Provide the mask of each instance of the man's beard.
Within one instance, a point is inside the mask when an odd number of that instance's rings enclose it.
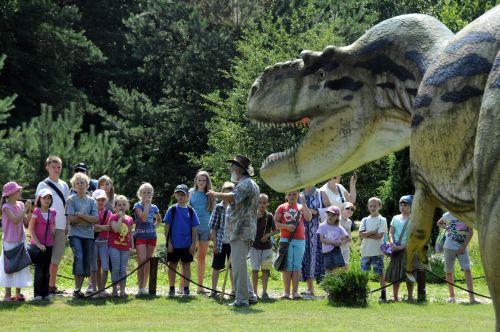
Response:
[[[237,183],[238,181],[238,174],[234,173],[236,172],[231,172],[231,176],[230,181],[234,183]]]

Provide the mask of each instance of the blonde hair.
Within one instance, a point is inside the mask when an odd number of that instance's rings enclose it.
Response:
[[[233,191],[235,186],[234,183],[227,181],[225,183],[224,181],[223,187],[222,185],[221,191],[223,191],[227,189],[232,191],[232,189]]]
[[[130,206],[129,203],[129,202],[126,196],[122,195],[117,195],[114,200],[115,200],[114,205],[116,209],[116,204],[121,201],[122,202],[126,202],[126,207],[127,205],[126,209],[128,210]]]
[[[138,199],[142,202],[141,200],[140,193],[145,190],[148,189],[150,189],[151,190],[153,195],[154,195],[154,189],[152,185],[149,183],[145,182],[141,184],[141,185],[138,189],[136,194]]]
[[[269,200],[269,198],[267,194],[263,193],[261,193],[259,197],[260,198],[265,198],[268,202]]]
[[[108,201],[112,202],[114,198],[114,189],[113,182],[109,176],[105,175],[102,175],[98,180],[98,184],[97,186],[99,190],[103,184],[104,185],[105,182],[109,182],[111,185],[110,191],[108,197]]]
[[[382,200],[381,202],[380,198],[376,197],[371,197],[370,199],[369,197],[368,204],[369,204],[374,201],[378,203],[379,206],[382,206]]]
[[[70,182],[73,188],[76,182],[76,181],[80,179],[85,181],[86,183],[86,188],[88,188],[90,183],[89,177],[84,173],[78,172],[74,174],[70,181]]]
[[[200,176],[205,176],[207,181],[205,189],[205,193],[210,190],[212,190],[212,183],[211,178],[208,172],[203,170],[199,170],[201,171],[198,171],[194,179],[194,185],[193,187],[195,191],[199,188],[197,186],[196,179]],[[213,198],[207,197],[208,200],[207,211],[211,212],[215,206],[216,202],[215,198]]]
[[[46,160],[46,166],[47,166],[53,163],[57,163],[62,165],[62,161],[60,157],[52,155],[53,156],[49,156]]]

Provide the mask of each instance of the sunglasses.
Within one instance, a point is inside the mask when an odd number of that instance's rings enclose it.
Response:
[[[355,208],[346,208],[346,210],[355,211]]]

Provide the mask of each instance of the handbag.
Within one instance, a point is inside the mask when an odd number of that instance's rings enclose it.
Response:
[[[26,248],[32,262],[35,262],[36,258],[40,255],[41,251],[41,249],[37,246],[35,244],[29,243]],[[47,220],[46,224],[45,235],[44,240],[46,240],[48,231],[48,227],[50,223],[50,210],[48,210],[47,215]]]
[[[404,233],[405,233],[409,220],[405,223],[405,224],[397,242],[395,244],[391,243],[384,243],[380,245],[380,249],[382,253],[390,257],[394,257],[399,255],[403,250],[394,250],[394,245],[399,246],[401,245],[401,241]]]
[[[278,253],[275,257],[273,262],[273,266],[277,271],[281,271],[282,272],[286,270],[288,251],[289,246],[290,242],[293,238],[294,234],[298,227],[299,222],[300,223],[301,214],[299,211],[298,218],[292,223],[297,225],[295,229],[291,234],[290,239],[290,241],[286,242],[280,242],[279,247]]]
[[[27,252],[24,241],[15,247],[9,250],[5,250],[5,246],[3,251],[4,257],[4,267],[5,273],[10,274],[20,271],[28,266],[32,264],[30,257]]]

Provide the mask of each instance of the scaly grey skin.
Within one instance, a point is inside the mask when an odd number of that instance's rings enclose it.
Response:
[[[412,222],[407,250],[409,258],[417,251],[421,262],[426,263],[427,258],[423,249],[432,228],[434,209],[438,207],[448,210],[461,220],[478,229],[482,260],[496,311],[498,332],[500,316],[500,239],[499,162],[500,148],[499,137],[500,65],[499,44],[500,6],[496,6],[455,35],[436,19],[423,15],[404,15],[387,20],[370,29],[352,45],[345,47],[327,47],[324,52],[303,51],[300,59],[268,67],[252,86],[248,102],[248,115],[253,121],[272,125],[309,124],[309,129],[303,140],[295,147],[283,153],[274,154],[267,158],[261,169],[261,177],[275,190],[284,192],[310,185],[346,172],[410,145],[411,168],[416,190],[412,211]],[[410,260],[406,270],[412,269]]]

